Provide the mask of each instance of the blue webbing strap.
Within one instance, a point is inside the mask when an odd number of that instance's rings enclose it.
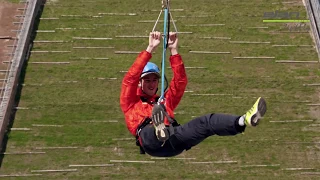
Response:
[[[159,103],[160,102],[164,99],[164,95],[165,73],[165,65],[166,53],[167,45],[167,41],[169,37],[168,36],[167,28],[168,18],[169,10],[167,5],[164,10],[164,23],[163,40],[163,45],[162,62],[162,66],[161,71],[162,69],[161,76],[161,95],[159,99]]]

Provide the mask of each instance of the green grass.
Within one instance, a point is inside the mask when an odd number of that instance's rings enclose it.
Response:
[[[58,17],[60,20],[41,20],[37,30],[55,30],[55,33],[38,33],[35,40],[62,40],[66,43],[35,43],[32,51],[72,51],[68,53],[32,53],[27,67],[20,99],[19,106],[30,108],[26,110],[18,110],[13,123],[13,128],[31,128],[31,131],[10,131],[6,152],[42,151],[47,153],[34,155],[5,155],[2,163],[1,174],[31,173],[31,170],[48,169],[66,169],[73,164],[106,164],[113,160],[144,160],[157,161],[153,164],[116,163],[111,167],[79,167],[77,172],[61,173],[45,173],[41,176],[20,179],[179,179],[317,179],[318,176],[302,175],[300,171],[286,171],[285,168],[314,168],[315,173],[320,171],[320,164],[318,160],[319,147],[315,142],[319,141],[319,128],[310,126],[319,123],[319,107],[306,105],[319,102],[319,88],[315,86],[303,86],[307,84],[318,83],[320,79],[319,64],[287,64],[275,63],[275,60],[290,60],[315,61],[319,59],[316,50],[311,47],[275,47],[271,45],[314,45],[309,33],[285,33],[285,25],[281,23],[263,23],[263,13],[278,10],[300,12],[301,19],[307,19],[304,7],[291,4],[271,4],[277,0],[236,1],[226,0],[222,1],[202,0],[198,1],[184,0],[174,0],[171,4],[171,9],[185,9],[172,12],[179,32],[192,32],[192,34],[179,34],[180,46],[179,50],[186,66],[203,66],[207,69],[187,69],[189,83],[186,90],[195,91],[186,93],[177,109],[175,118],[182,124],[187,122],[194,117],[213,112],[217,113],[242,114],[254,103],[255,97],[265,96],[268,104],[268,113],[258,128],[247,128],[245,134],[232,137],[210,137],[197,146],[178,156],[193,158],[197,160],[153,160],[149,155],[141,155],[133,140],[117,141],[113,138],[130,138],[119,104],[120,85],[124,74],[120,71],[129,69],[137,54],[115,54],[114,51],[142,51],[148,46],[147,38],[115,38],[121,35],[147,35],[152,30],[154,23],[138,23],[142,20],[156,20],[161,7],[160,1],[144,1],[140,0],[128,1],[109,0],[83,1],[69,0],[46,4],[41,17]],[[193,161],[237,161],[230,164],[189,164]],[[99,18],[94,18],[101,13],[137,13],[137,16],[113,16],[103,15]],[[36,147],[57,147],[59,146],[72,146],[78,149],[40,150]],[[251,41],[270,42],[270,44],[234,44],[229,41]],[[232,52],[229,54],[191,54],[190,51],[201,51]],[[152,61],[160,65],[162,47],[158,48],[153,57]],[[106,37],[112,40],[77,40],[73,37]],[[278,120],[314,120],[314,122],[280,123],[271,123]],[[94,46],[115,47],[112,49],[74,49],[74,47]],[[234,59],[234,57],[269,56],[275,59]],[[63,65],[33,64],[30,62],[50,62],[71,62]],[[232,94],[228,96],[194,96],[202,93]],[[187,26],[193,24],[226,24],[223,26]],[[204,37],[230,37],[230,40],[202,39]],[[107,60],[83,60],[82,57],[97,58],[110,58]],[[84,121],[106,121],[115,119],[119,123],[93,122],[89,123]],[[36,124],[61,125],[61,127],[40,127]],[[277,166],[263,167],[245,167],[264,164]],[[248,27],[268,26],[268,29],[253,29]],[[61,15],[82,15],[86,17],[67,17]],[[166,69],[167,77],[172,77],[171,69]],[[163,25],[159,22],[157,30],[162,30]],[[55,28],[77,28],[65,30]],[[203,15],[210,17],[193,17]]]

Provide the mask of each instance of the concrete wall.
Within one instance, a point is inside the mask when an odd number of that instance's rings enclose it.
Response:
[[[27,0],[26,2],[27,4],[25,12],[25,17],[18,36],[18,40],[17,45],[14,56],[13,55],[12,62],[10,68],[9,74],[7,76],[7,81],[0,106],[0,147],[3,148],[3,142],[4,136],[8,127],[10,118],[13,112],[15,98],[17,91],[19,80],[20,74],[26,58],[26,54],[28,53],[29,49],[30,39],[32,31],[34,26],[35,20],[41,5],[43,4],[43,0]]]
[[[305,4],[310,21],[311,28],[314,39],[316,45],[317,53],[318,51],[319,62],[320,60],[320,0],[305,0]]]

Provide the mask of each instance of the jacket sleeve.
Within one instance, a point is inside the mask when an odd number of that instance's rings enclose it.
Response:
[[[169,88],[165,95],[166,101],[166,106],[168,106],[173,110],[177,107],[183,95],[187,85],[187,76],[185,70],[184,64],[180,55],[179,54],[175,54],[177,55],[170,56],[170,62],[173,73],[173,77],[170,83]]]
[[[150,53],[146,51],[142,51],[138,56],[132,66],[131,66],[126,74],[123,79],[120,97],[120,105],[123,112],[126,113],[138,100],[139,102],[139,96],[137,96],[137,90],[141,73],[142,73],[144,67],[151,58],[152,57],[151,53]]]

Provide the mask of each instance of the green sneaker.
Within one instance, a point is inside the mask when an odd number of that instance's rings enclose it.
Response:
[[[266,105],[266,101],[261,97],[259,97],[255,103],[252,108],[245,113],[245,124],[249,126],[256,126],[258,125],[260,120],[264,115],[265,114],[267,109]]]

